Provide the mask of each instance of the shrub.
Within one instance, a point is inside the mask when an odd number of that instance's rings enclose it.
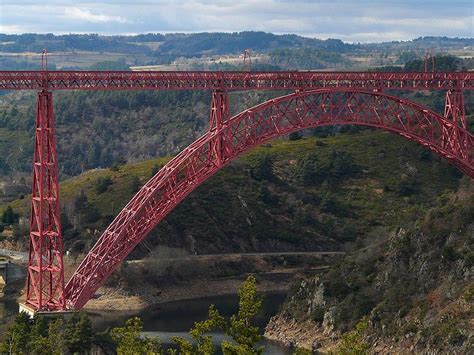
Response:
[[[289,134],[289,140],[292,141],[300,140],[302,137],[299,132],[293,132]]]
[[[140,179],[137,176],[133,176],[131,181],[130,184],[130,186],[132,193],[136,193],[141,187],[142,183],[141,185]]]
[[[449,246],[445,246],[442,250],[442,258],[449,261],[453,261],[457,260],[460,256],[454,249],[453,247]]]
[[[329,169],[332,176],[339,178],[352,176],[359,172],[359,168],[355,163],[352,155],[344,151],[333,150],[329,157]]]
[[[318,306],[318,307],[315,308],[312,313],[312,317],[315,322],[321,325],[324,319],[325,311],[323,307]]]
[[[327,175],[327,165],[319,161],[318,155],[313,152],[310,152],[300,159],[298,159],[297,166],[297,175],[303,184],[307,186],[314,185],[322,182]]]
[[[252,157],[251,162],[251,176],[257,180],[266,180],[270,181],[274,178],[273,167],[273,161],[270,155],[263,153],[259,153]]]
[[[474,302],[474,284],[472,285],[470,285],[464,293],[463,298],[468,302]]]
[[[5,210],[2,215],[2,223],[6,225],[11,225],[17,222],[19,217],[19,215],[13,211],[12,207],[10,206],[8,206]]]
[[[108,176],[106,177],[100,177],[96,180],[95,185],[95,189],[98,194],[101,194],[107,191],[108,187],[113,184],[113,183],[110,177]]]
[[[155,164],[151,170],[150,177],[152,177],[157,174],[162,167],[161,165],[157,164]]]
[[[474,252],[470,252],[464,256],[464,258],[465,266],[469,268],[473,266],[474,266]]]
[[[272,193],[267,187],[262,185],[259,189],[258,194],[258,200],[263,203],[267,205],[274,205],[278,204],[278,197],[272,194]]]
[[[337,353],[340,354],[367,354],[369,349],[369,344],[363,340],[363,336],[368,326],[368,322],[367,318],[363,318],[356,326],[355,329],[349,332],[342,335],[341,340]]]
[[[414,194],[418,192],[419,190],[417,186],[417,182],[413,179],[403,179],[399,182],[398,187],[398,191],[399,195],[404,196],[409,196]]]
[[[73,204],[75,211],[79,216],[82,223],[92,223],[98,221],[101,217],[100,213],[97,207],[93,204],[89,202],[85,193],[82,189],[79,194],[75,199]]]
[[[123,156],[119,156],[112,164],[111,169],[113,171],[118,171],[120,166],[126,165],[127,161]]]
[[[411,322],[407,324],[403,327],[403,333],[406,334],[412,333],[416,334],[418,330],[418,329],[417,325]]]

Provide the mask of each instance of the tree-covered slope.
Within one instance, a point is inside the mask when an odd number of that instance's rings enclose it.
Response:
[[[146,241],[151,246],[162,244],[181,247],[200,253],[250,251],[317,250],[339,250],[365,238],[398,226],[408,225],[434,203],[440,194],[457,188],[460,174],[452,167],[419,146],[400,137],[380,131],[354,131],[329,137],[323,130],[302,139],[291,140],[281,139],[255,149],[231,164],[199,187],[161,223]],[[167,159],[158,159],[106,169],[95,169],[61,183],[61,195],[65,241],[65,247],[76,253],[87,251],[100,233],[139,188]],[[29,210],[27,197],[8,204],[21,216],[26,217]],[[14,238],[19,242],[26,240],[26,227],[15,226]]]

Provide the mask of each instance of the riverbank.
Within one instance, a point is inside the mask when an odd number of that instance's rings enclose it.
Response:
[[[146,287],[139,287],[134,294],[121,288],[109,287],[105,286],[100,288],[94,297],[86,305],[84,309],[89,310],[133,311],[142,310],[152,305],[157,305],[170,302],[196,299],[215,296],[232,295],[237,294],[239,288],[245,277],[238,277],[204,280],[203,279],[178,283],[178,284],[165,286],[149,285]],[[280,275],[269,277],[266,275],[259,275],[257,288],[258,292],[286,292],[289,288],[293,277],[290,275]]]
[[[227,255],[223,254],[200,256],[187,256],[176,258],[160,260],[158,266],[156,260],[152,259],[139,260],[126,262],[121,267],[84,307],[89,310],[140,310],[154,304],[222,295],[229,295],[236,294],[240,285],[249,274],[255,275],[258,283],[257,288],[259,292],[286,292],[290,287],[295,279],[318,274],[326,269],[343,255],[339,253],[305,253],[301,255],[274,254],[263,253],[261,254],[237,254]]]
[[[113,274],[106,284],[99,289],[91,300],[85,306],[85,310],[124,311],[137,311],[142,310],[150,306],[176,301],[197,299],[207,297],[237,294],[238,289],[248,274],[254,274],[257,279],[259,292],[286,292],[296,278],[321,273],[342,256],[342,253],[325,252],[321,253],[306,253],[263,253],[241,254],[191,255],[175,258],[163,258],[157,266],[155,259],[136,260],[125,262],[119,270]],[[4,300],[8,301],[25,302],[25,278],[7,285]],[[74,259],[70,257],[64,260],[66,279],[74,272],[80,259]]]

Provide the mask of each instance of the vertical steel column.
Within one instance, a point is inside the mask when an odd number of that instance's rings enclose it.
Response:
[[[44,90],[38,93],[33,170],[31,214],[30,219],[30,240],[26,304],[40,311],[52,311],[65,309],[64,286],[64,278],[62,236],[60,219],[58,173],[54,121],[52,93]]]
[[[446,127],[443,130],[443,138],[442,136],[443,147],[447,148],[457,156],[466,159],[467,157],[467,136],[461,132],[459,128],[467,129],[467,123],[465,115],[463,92],[460,90],[450,90],[446,93],[444,117],[453,123],[452,128]]]
[[[251,59],[251,49],[245,49],[243,53],[243,71],[246,71],[251,72],[251,66],[252,68]]]
[[[210,117],[210,123],[209,130],[216,133],[217,137],[211,141],[210,151],[211,157],[215,161],[218,166],[221,166],[225,157],[225,153],[230,147],[231,142],[226,139],[222,130],[224,124],[226,123],[230,116],[229,111],[229,101],[227,92],[223,90],[217,90],[212,93]]]
[[[452,121],[457,125],[465,129],[467,128],[467,124],[465,115],[464,104],[463,92],[460,90],[450,90],[446,93],[445,108],[444,117],[445,117]]]

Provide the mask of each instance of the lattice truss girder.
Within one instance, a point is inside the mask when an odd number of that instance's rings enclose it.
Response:
[[[68,283],[65,290],[68,306],[77,309],[82,307],[130,252],[168,213],[199,185],[241,153],[272,138],[302,129],[326,125],[351,124],[375,127],[396,133],[421,144],[452,162],[469,175],[474,178],[473,136],[463,127],[457,125],[453,121],[411,102],[378,92],[349,91],[345,90],[317,90],[295,93],[265,102],[228,119],[228,95],[223,91],[214,91],[211,107],[210,130],[180,153],[151,178],[116,217],[83,261]],[[455,137],[467,143],[444,144],[446,132],[456,132]]]
[[[216,90],[223,89],[227,91],[234,90],[295,90],[299,89],[306,90],[324,88],[354,88],[370,90],[377,89],[394,89],[413,90],[426,89],[439,90],[458,89],[474,89],[474,72],[392,72],[318,72],[304,71],[254,72],[219,72],[205,71],[185,72],[181,71],[173,72],[148,72],[80,71],[0,71],[0,89],[13,90],[41,90],[46,87],[52,90],[139,90],[148,89],[171,90]]]

